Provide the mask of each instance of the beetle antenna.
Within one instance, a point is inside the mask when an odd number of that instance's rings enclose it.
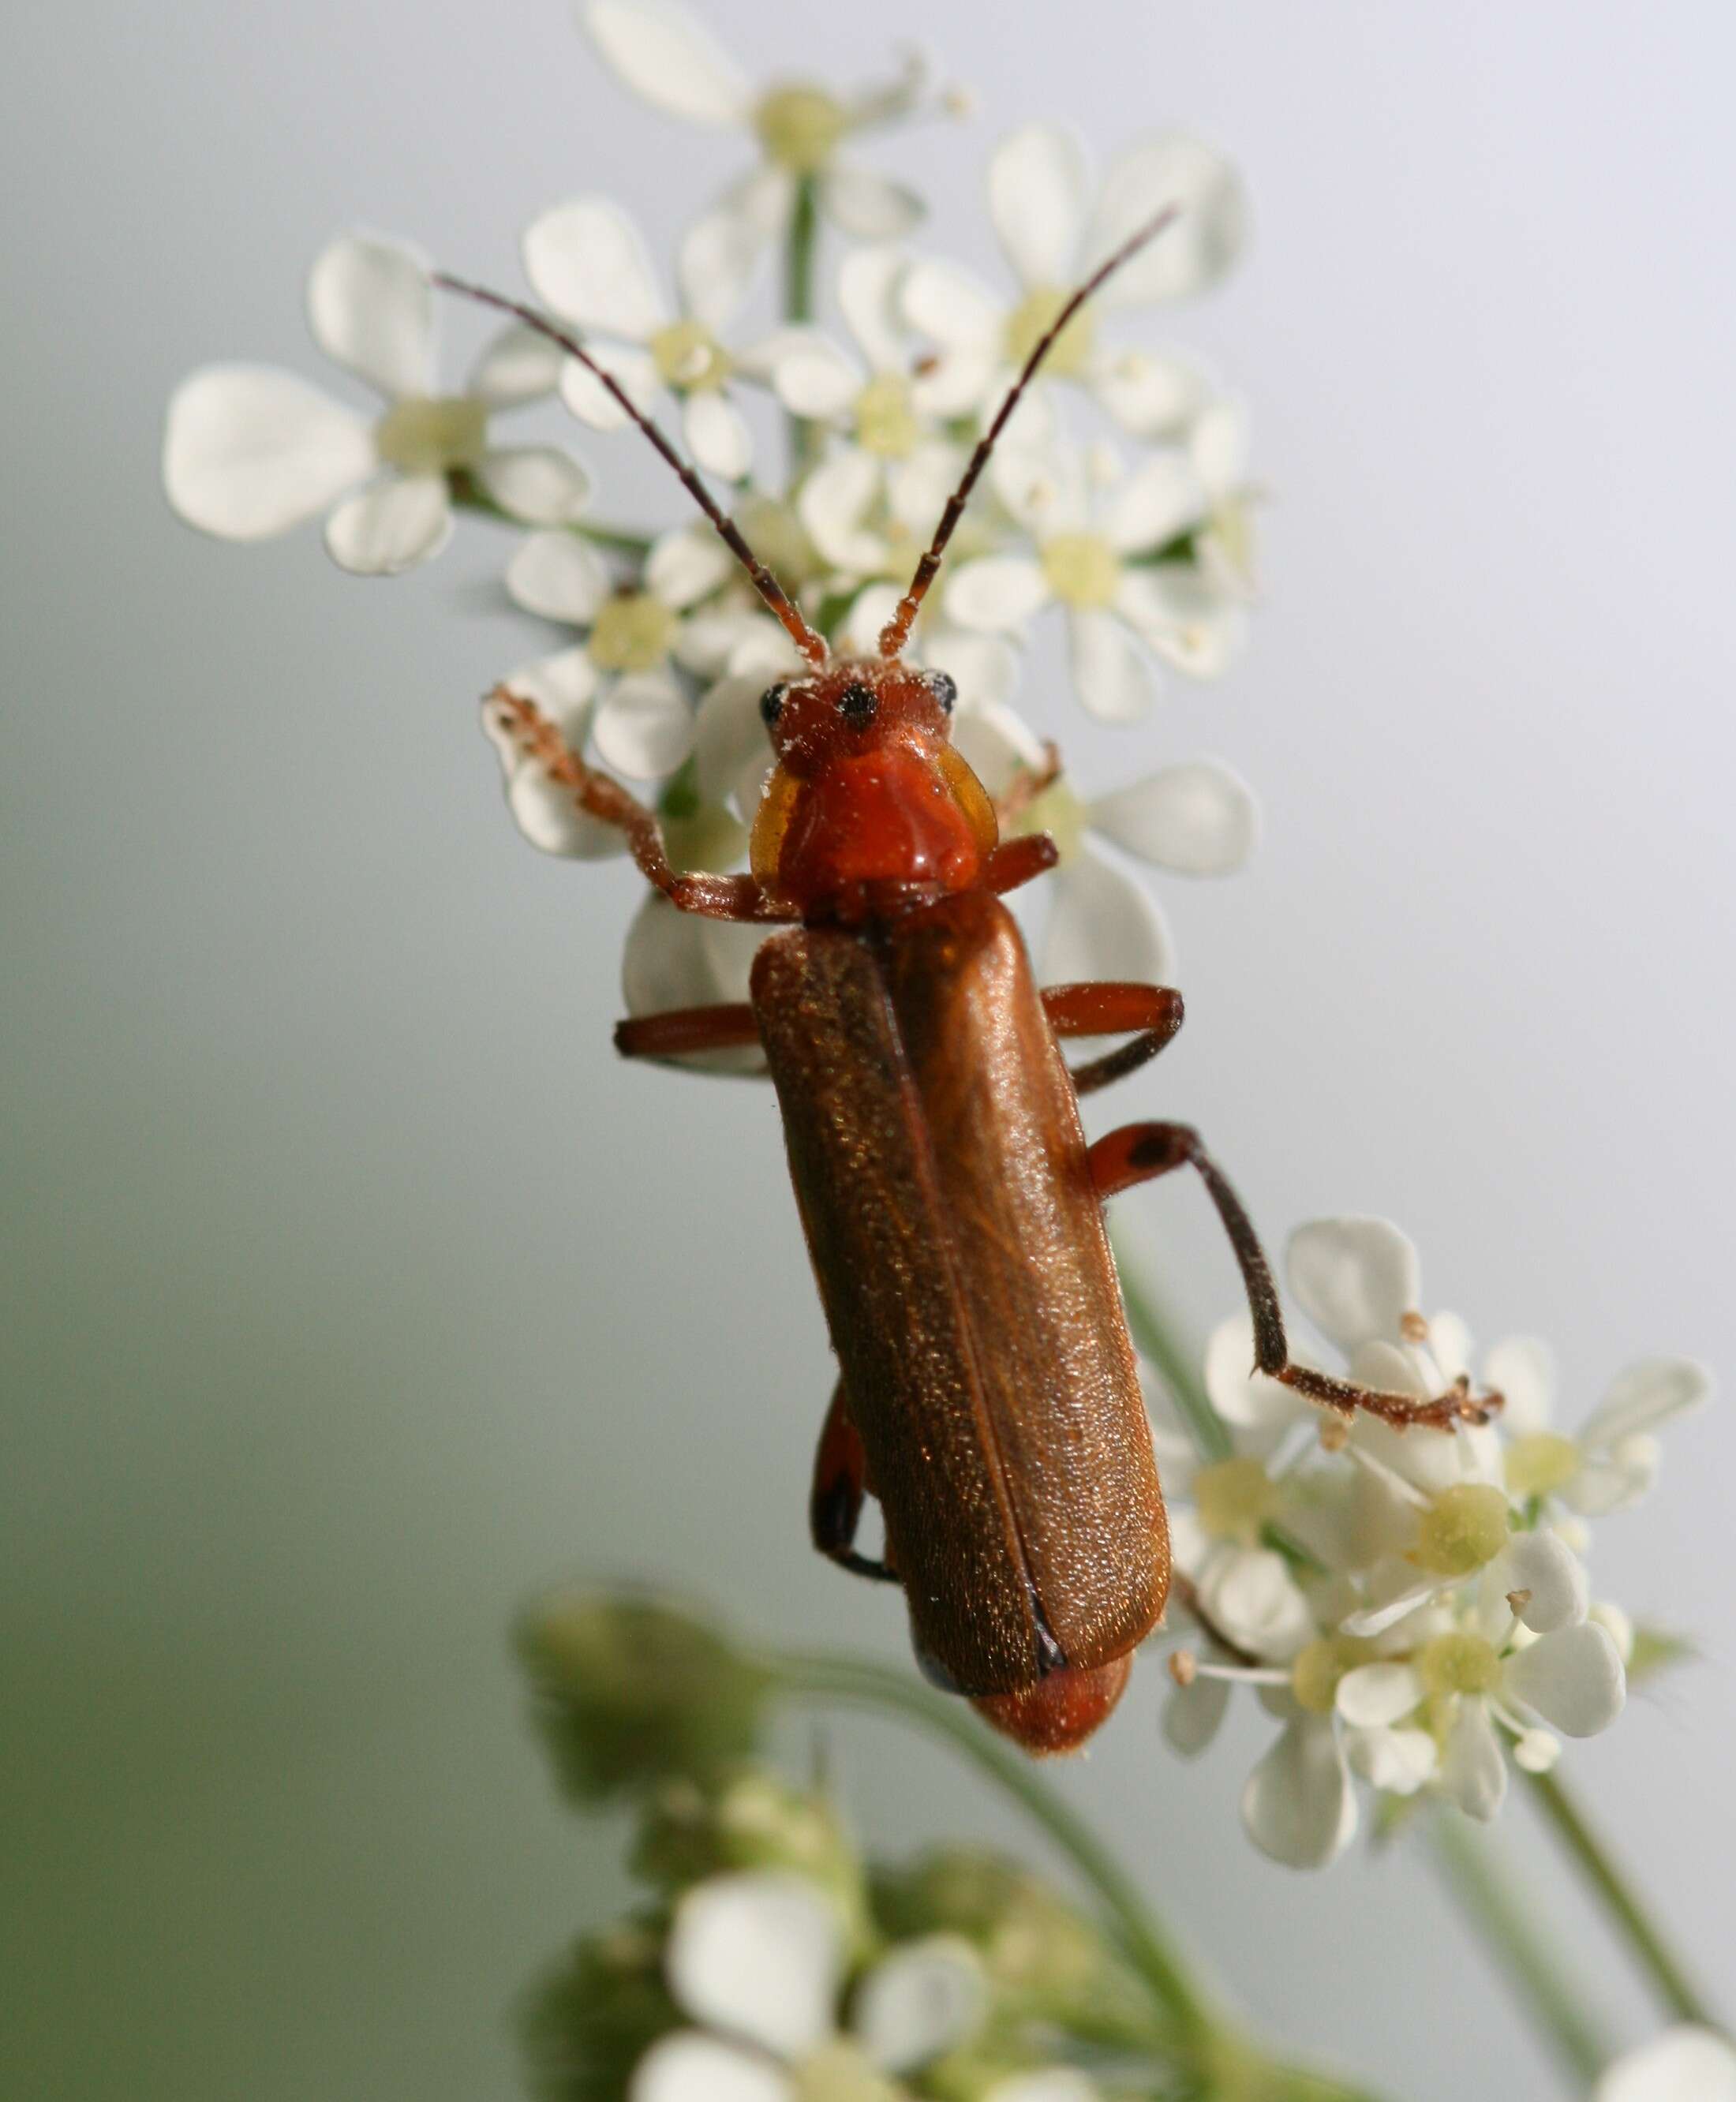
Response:
[[[577,339],[525,304],[442,271],[433,274],[434,285],[506,313],[553,342],[585,367],[602,384],[675,472],[726,544],[746,570],[757,591],[806,659],[816,667],[827,663],[828,651],[824,641],[807,623],[787,592],[753,552],[735,522],[718,504],[656,424],[637,408],[618,380],[585,349]]]
[[[905,645],[921,604],[977,481],[1011,415],[1046,356],[1076,313],[1113,273],[1176,220],[1181,208],[1173,203],[1160,211],[1120,246],[1073,291],[1036,344],[971,456],[959,485],[946,504],[930,546],[920,560],[910,586],[879,636],[879,652],[883,659],[898,658]]]

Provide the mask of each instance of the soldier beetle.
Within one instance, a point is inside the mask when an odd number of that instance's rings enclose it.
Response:
[[[1166,1523],[1146,1413],[1101,1208],[1108,1196],[1184,1166],[1198,1173],[1228,1235],[1254,1316],[1257,1369],[1330,1408],[1445,1430],[1487,1415],[1465,1381],[1431,1401],[1366,1388],[1291,1362],[1271,1269],[1240,1200],[1192,1128],[1172,1122],[1130,1123],[1088,1144],[1077,1101],[1154,1057],[1182,1025],[1182,996],[1165,986],[1103,982],[1039,988],[1002,894],[1054,866],[1055,847],[1045,834],[1001,839],[999,809],[948,739],[952,681],[904,663],[902,652],[953,530],[1009,417],[1060,332],[1103,282],[1176,218],[1173,206],[1152,218],[1076,290],[1029,357],[977,446],[873,657],[837,661],[673,447],[576,339],[528,307],[449,276],[437,282],[518,317],[590,369],[675,471],[793,640],[806,668],[770,686],[761,706],[775,760],[753,826],[748,873],[683,873],[670,867],[655,814],[572,750],[531,701],[502,686],[487,699],[495,721],[595,818],[620,827],[646,880],[683,911],[775,926],[753,965],[750,1002],[636,1017],[616,1027],[622,1055],[654,1059],[753,1044],[762,1047],[779,1099],[797,1200],[841,1376],[820,1435],[809,1513],[815,1545],[846,1570],[903,1585],[919,1664],[1034,1754],[1073,1749],[1100,1725],[1126,1686],[1132,1652],[1161,1616],[1170,1575]],[[865,1497],[881,1505],[884,1556],[868,1559],[854,1544]],[[1062,1039],[1126,1034],[1126,1045],[1069,1069]]]

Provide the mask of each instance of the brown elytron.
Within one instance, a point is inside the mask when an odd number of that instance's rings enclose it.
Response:
[[[918,1650],[957,1689],[975,1695],[1018,1692],[1061,1665],[1096,1668],[1131,1650],[1161,1613],[1168,1580],[1167,1534],[1146,1415],[1074,1095],[1011,916],[993,896],[969,890],[909,913],[872,940],[818,927],[772,937],[755,960],[753,1003],[782,1110],[792,1175],[853,1421],[885,1516],[888,1561],[904,1584]]]
[[[448,278],[438,281],[518,316],[592,370],[680,475],[792,640],[805,667],[769,687],[761,704],[775,758],[753,828],[749,871],[721,876],[672,868],[655,815],[568,747],[531,701],[503,687],[489,698],[493,723],[593,817],[620,827],[645,878],[679,910],[793,929],[766,940],[753,966],[751,1002],[630,1018],[615,1033],[624,1056],[664,1059],[758,1042],[777,1088],[796,1194],[841,1378],[823,1425],[810,1508],[815,1545],[845,1568],[903,1585],[922,1665],[1033,1753],[1068,1749],[1090,1736],[1120,1697],[1133,1649],[1161,1614],[1170,1571],[1167,1533],[1150,1437],[1100,1208],[1108,1195],[1184,1166],[1198,1172],[1230,1237],[1254,1315],[1257,1368],[1327,1405],[1444,1429],[1487,1413],[1463,1381],[1432,1402],[1370,1390],[1291,1364],[1271,1271],[1241,1201],[1189,1127],[1132,1124],[1086,1145],[1076,1098],[1136,1069],[1181,1026],[1181,997],[1170,987],[1103,982],[1037,989],[1018,930],[998,897],[1054,865],[1056,849],[1043,835],[1000,838],[1032,783],[996,805],[949,740],[952,680],[904,663],[902,652],[965,503],[1024,386],[1085,299],[1175,215],[1167,209],[1121,246],[1061,308],[979,444],[873,658],[837,662],[678,455],[577,340],[525,306]],[[856,1550],[857,1523],[868,1494],[881,1504],[887,1548],[878,1562]],[[1058,1040],[1114,1035],[1130,1040],[1069,1072]]]

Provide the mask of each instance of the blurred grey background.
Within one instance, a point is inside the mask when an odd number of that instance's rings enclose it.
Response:
[[[242,355],[326,376],[300,318],[305,265],[334,231],[369,224],[512,285],[522,224],[581,188],[617,193],[663,242],[739,162],[737,144],[673,126],[606,78],[558,0],[433,10],[405,0],[68,9],[20,0],[8,18],[5,372],[4,1580],[7,2094],[451,2102],[516,2091],[511,2002],[540,1960],[621,1900],[618,1828],[563,1816],[525,1727],[505,1628],[525,1594],[570,1571],[672,1578],[777,1634],[905,1652],[897,1605],[822,1568],[805,1545],[802,1498],[828,1365],[766,1093],[616,1065],[607,1041],[632,878],[535,857],[505,820],[474,698],[527,645],[491,590],[509,543],[480,526],[430,572],[388,586],[339,576],[309,532],[268,550],[218,547],[177,527],[158,492],[161,406],[193,364]],[[922,32],[980,113],[871,149],[937,197],[932,243],[994,268],[979,171],[993,138],[1030,117],[1069,118],[1099,147],[1181,120],[1239,157],[1257,200],[1258,244],[1233,285],[1172,330],[1214,354],[1253,401],[1269,588],[1248,660],[1221,689],[1177,689],[1134,743],[1088,738],[1044,654],[1025,700],[1089,771],[1216,751],[1263,789],[1269,826],[1255,869],[1229,884],[1166,886],[1191,1020],[1177,1046],[1099,1115],[1185,1114],[1212,1136],[1273,1239],[1321,1211],[1386,1211],[1421,1244],[1428,1304],[1554,1339],[1574,1418],[1631,1356],[1681,1350],[1730,1367],[1732,550],[1731,11],[1720,6],[1143,4],[1019,16],[986,0],[872,10],[735,0],[717,24],[749,61],[849,82]],[[1261,2023],[1415,2100],[1553,2091],[1552,2076],[1418,1856],[1405,1849],[1302,1880],[1252,1855],[1234,1805],[1264,1730],[1249,1710],[1214,1757],[1183,1767],[1157,1741],[1160,1674],[1148,1667],[1090,1761],[1062,1776]],[[1710,1985],[1736,1976],[1729,1797],[1732,1434],[1727,1408],[1677,1428],[1654,1501],[1599,1528],[1597,1589],[1700,1638],[1707,1660],[1649,1694],[1570,1767]],[[859,1825],[882,1845],[1012,1829],[938,1753],[854,1722],[832,1734]],[[1201,1327],[1236,1302],[1231,1263],[1197,1191],[1178,1186],[1121,1205]],[[1651,2017],[1521,1803],[1501,1834],[1621,2033]],[[584,441],[615,516],[674,517],[656,465],[626,439]]]

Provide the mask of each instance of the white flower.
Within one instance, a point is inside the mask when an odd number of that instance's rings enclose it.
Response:
[[[1058,445],[1017,446],[997,454],[989,471],[1001,501],[1035,544],[1033,553],[991,554],[961,565],[950,580],[946,602],[949,618],[966,627],[1016,631],[1046,605],[1057,603],[1066,611],[1073,681],[1087,709],[1103,721],[1124,724],[1139,720],[1151,706],[1156,685],[1148,652],[1195,677],[1221,674],[1241,644],[1245,623],[1242,608],[1192,561],[1152,559],[1198,515],[1198,492],[1192,469],[1179,453],[1160,451],[1125,477],[1108,449],[1094,448],[1090,465],[1076,450]]]
[[[1593,2091],[1593,2102],[1736,2102],[1736,2051],[1727,2038],[1701,2026],[1684,2024],[1672,2027],[1619,2058],[1604,2071]]]
[[[1259,807],[1250,787],[1229,767],[1214,759],[1204,758],[1170,766],[1099,797],[1082,796],[1065,774],[1054,782],[1019,815],[1016,831],[1049,832],[1059,854],[1039,962],[1039,976],[1045,984],[1109,979],[1162,984],[1174,982],[1174,949],[1165,916],[1148,889],[1105,847],[1168,872],[1192,876],[1228,875],[1245,866],[1259,840]],[[924,640],[928,660],[961,678],[952,738],[992,795],[1004,796],[1022,770],[1039,771],[1046,763],[1043,748],[1017,714],[983,681],[969,691],[956,666],[963,662],[976,669],[984,636],[955,640],[938,633]]]
[[[642,413],[650,414],[659,388],[667,388],[680,402],[686,448],[702,468],[730,480],[743,479],[752,464],[752,434],[732,391],[743,375],[763,378],[781,341],[780,334],[736,352],[721,340],[752,288],[760,251],[738,219],[717,211],[699,220],[683,237],[676,259],[678,305],[668,303],[635,224],[624,210],[606,197],[588,194],[552,208],[531,224],[522,241],[526,273],[547,306],[584,332],[588,353],[615,378]],[[628,419],[595,374],[569,358],[559,376],[562,394],[573,412],[596,429],[617,429]]]
[[[592,491],[589,473],[568,454],[553,446],[494,447],[488,441],[489,415],[553,391],[562,358],[557,348],[515,324],[486,348],[460,395],[435,393],[433,292],[426,262],[411,248],[375,237],[352,233],[333,242],[314,263],[308,284],[311,332],[329,357],[377,389],[388,406],[373,416],[350,409],[286,370],[246,364],[203,367],[183,383],[171,401],[162,464],[169,501],[187,522],[220,537],[249,542],[278,534],[334,505],[326,525],[326,546],[341,566],[360,574],[397,574],[437,554],[453,530],[448,477],[464,471],[499,508],[530,524],[568,525],[581,516]]]
[[[838,279],[838,299],[859,361],[815,331],[793,332],[771,368],[774,388],[791,413],[830,425],[847,437],[803,481],[798,499],[799,513],[819,553],[844,576],[890,576],[902,585],[908,578],[962,472],[965,456],[961,446],[936,433],[931,381],[914,372],[895,296],[907,263],[896,249],[881,246],[855,251],[841,264]]]
[[[526,667],[533,677],[553,681],[562,695],[564,728],[578,750],[588,737],[606,767],[637,780],[659,778],[678,768],[693,746],[694,712],[678,673],[713,676],[741,642],[771,624],[745,602],[721,610],[697,610],[735,577],[735,560],[708,527],[693,525],[666,532],[651,548],[637,586],[617,586],[607,561],[594,548],[564,532],[533,533],[517,549],[505,575],[508,594],[526,610],[584,631],[581,644]]]
[[[633,2070],[628,2102],[823,2102],[832,2094],[854,2102],[890,2102],[899,2091],[887,2077],[922,2066],[970,2033],[985,2013],[988,1987],[979,1958],[962,1939],[938,1935],[894,1947],[855,1983],[848,2031],[837,2026],[838,1999],[846,1980],[846,1948],[837,1912],[822,1891],[799,1877],[774,1871],[720,1875],[690,1888],[677,1906],[664,1961],[670,1994],[693,2025],[671,2032],[655,2043]]]
[[[1622,1372],[1575,1436],[1570,1437],[1551,1428],[1556,1381],[1553,1359],[1546,1344],[1534,1337],[1517,1337],[1494,1347],[1485,1362],[1486,1377],[1507,1396],[1503,1424],[1512,1439],[1506,1453],[1507,1483],[1516,1497],[1556,1497],[1582,1517],[1600,1516],[1631,1506],[1645,1495],[1656,1478],[1660,1454],[1654,1432],[1665,1423],[1704,1404],[1712,1391],[1710,1373],[1694,1361],[1667,1358],[1643,1359]]]
[[[680,120],[713,129],[739,129],[755,141],[762,162],[730,186],[721,202],[760,241],[776,236],[786,227],[804,184],[810,184],[818,209],[857,239],[882,240],[904,234],[921,219],[925,207],[914,192],[841,156],[840,149],[859,133],[899,124],[920,114],[953,110],[959,98],[930,91],[927,60],[919,51],[907,51],[900,72],[889,82],[840,93],[802,79],[776,79],[756,86],[691,11],[671,0],[591,0],[583,19],[602,55],[626,84],[653,105]]]
[[[1045,377],[1083,384],[1130,433],[1148,439],[1178,434],[1203,406],[1208,389],[1197,370],[1176,357],[1099,345],[1097,326],[1108,313],[1195,295],[1219,281],[1244,245],[1245,204],[1239,179],[1224,159],[1200,142],[1179,135],[1139,141],[1117,157],[1093,206],[1085,157],[1072,136],[1058,126],[1033,123],[1005,139],[991,160],[988,182],[991,218],[1020,290],[1009,303],[957,266],[932,260],[917,264],[905,284],[904,304],[910,322],[936,344],[932,384],[936,400],[955,415],[992,407],[1083,277],[1166,204],[1182,206],[1177,222],[1118,273],[1064,330],[1045,363]]]

